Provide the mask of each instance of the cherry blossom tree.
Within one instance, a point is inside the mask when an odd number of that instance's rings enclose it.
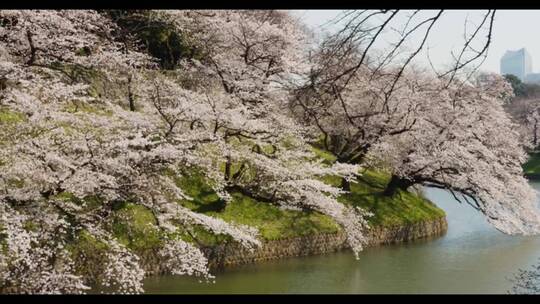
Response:
[[[532,234],[538,232],[539,224],[538,210],[535,205],[535,193],[524,179],[521,167],[526,157],[517,129],[502,107],[512,95],[511,87],[502,77],[486,74],[480,75],[471,81],[455,75],[438,77],[411,65],[405,69],[366,64],[354,68],[355,72],[344,80],[331,75],[340,75],[344,69],[358,61],[357,57],[364,53],[352,40],[347,48],[332,47],[336,42],[331,38],[325,41],[314,55],[308,81],[296,89],[296,93],[291,102],[291,108],[300,121],[310,126],[321,134],[319,145],[332,153],[342,162],[389,168],[392,177],[384,194],[393,195],[400,189],[406,189],[417,184],[442,188],[451,191],[459,201],[467,202],[487,216],[489,222],[503,232],[513,234]],[[334,77],[334,82],[325,81]]]
[[[202,60],[185,59],[178,69],[166,72],[158,69],[153,58],[147,55],[134,37],[118,37],[117,25],[105,14],[92,11],[1,11],[0,16],[0,63],[2,127],[0,133],[0,206],[2,213],[0,220],[0,291],[29,293],[76,293],[97,286],[111,292],[142,293],[143,270],[137,253],[116,238],[110,227],[118,203],[127,202],[141,206],[153,214],[155,221],[149,228],[159,231],[161,248],[159,254],[170,273],[182,275],[196,275],[211,279],[206,258],[199,249],[181,236],[198,226],[217,234],[224,234],[251,249],[261,244],[256,229],[231,223],[191,211],[178,202],[190,199],[175,182],[175,177],[195,169],[202,170],[211,185],[223,199],[228,200],[231,192],[238,191],[267,202],[293,208],[316,210],[331,216],[345,228],[351,246],[356,254],[364,244],[365,212],[338,203],[336,198],[342,191],[318,181],[321,176],[332,174],[351,181],[358,173],[359,166],[337,163],[329,167],[316,159],[307,143],[308,131],[289,117],[286,107],[288,95],[285,85],[296,80],[304,67],[302,31],[288,14],[274,11],[171,11],[150,12],[149,16],[172,25],[204,55]],[[90,242],[99,248],[102,270],[89,275],[80,269],[85,257],[72,248],[80,242]]]
[[[487,220],[496,228],[505,233],[512,234],[537,234],[540,227],[540,219],[536,204],[536,194],[523,176],[521,166],[526,160],[527,156],[520,141],[515,125],[503,108],[503,104],[512,95],[510,85],[500,76],[491,74],[479,74],[474,82],[456,85],[446,88],[444,82],[434,78],[423,80],[423,89],[417,88],[423,96],[419,109],[417,123],[413,129],[396,137],[382,139],[379,144],[370,151],[372,158],[383,159],[391,168],[393,175],[385,193],[392,195],[398,188],[405,189],[416,184],[442,188],[450,191],[459,202],[466,202],[487,216]]]
[[[523,144],[526,145],[529,150],[536,150],[539,144],[540,132],[540,103],[538,99],[534,98],[516,98],[511,102],[505,105],[505,109],[511,116],[518,125]]]
[[[308,66],[305,61],[306,39],[297,21],[284,12],[268,11],[167,11],[158,16],[175,24],[184,35],[200,42],[197,47],[205,56],[203,61],[191,60],[181,65],[198,79],[206,79],[191,90],[201,93],[207,113],[197,117],[208,117],[206,122],[199,120],[190,122],[190,127],[207,130],[209,136],[200,138],[210,138],[201,150],[208,162],[199,162],[219,193],[227,200],[229,191],[238,191],[263,201],[276,202],[282,205],[312,209],[331,216],[346,229],[349,242],[355,253],[360,251],[365,241],[362,231],[366,229],[367,224],[363,217],[363,211],[344,206],[335,200],[342,191],[324,185],[318,178],[327,175],[337,175],[351,181],[359,170],[359,166],[337,163],[330,167],[316,161],[306,140],[310,138],[309,131],[296,123],[290,116],[287,108],[288,86],[302,75]],[[170,85],[159,90],[173,92],[175,85]],[[168,93],[167,96],[182,96],[177,93]],[[159,97],[156,91],[154,98]]]
[[[413,93],[411,80],[403,77],[394,85],[394,71],[388,70],[376,72],[368,65],[364,65],[349,79],[328,83],[326,79],[331,78],[354,64],[361,53],[357,46],[352,45],[342,52],[336,52],[333,46],[336,42],[329,38],[312,56],[312,65],[307,82],[296,88],[294,96],[290,104],[292,110],[302,123],[312,127],[312,132],[321,134],[318,143],[321,147],[335,155],[338,161],[353,164],[360,164],[365,162],[365,157],[371,148],[385,136],[394,136],[410,130],[416,123],[415,110],[421,102],[421,96]],[[389,86],[394,86],[392,95],[386,93]],[[348,189],[348,184],[345,179],[342,184],[344,188]]]
[[[0,154],[2,170],[0,178],[2,216],[0,224],[2,238],[1,265],[3,274],[0,288],[8,292],[41,293],[72,293],[88,290],[88,278],[76,271],[69,245],[85,232],[107,249],[105,271],[93,280],[119,293],[141,293],[144,273],[135,254],[117,240],[106,227],[116,201],[128,201],[142,205],[155,214],[157,229],[163,231],[164,243],[162,256],[171,259],[169,270],[173,273],[208,275],[208,270],[201,252],[181,239],[168,237],[180,227],[201,226],[218,234],[226,234],[249,247],[260,245],[255,230],[192,212],[178,204],[177,200],[187,198],[172,180],[163,174],[164,170],[176,171],[196,158],[190,157],[190,145],[176,145],[168,140],[162,119],[151,104],[146,108],[153,110],[136,112],[113,99],[92,97],[91,86],[72,74],[75,69],[97,71],[112,79],[127,72],[142,76],[138,70],[153,63],[145,54],[126,50],[109,35],[115,24],[94,11],[2,11],[0,34],[2,53],[0,73],[3,80],[1,99],[2,112],[8,119],[2,121],[2,148]],[[170,251],[180,248],[180,257]]]

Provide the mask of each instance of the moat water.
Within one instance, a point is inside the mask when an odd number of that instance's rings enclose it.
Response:
[[[199,283],[198,279],[179,276],[159,276],[147,278],[144,286],[147,293],[187,294],[300,293],[477,293],[507,293],[513,284],[510,280],[518,269],[526,269],[540,260],[540,237],[506,236],[487,224],[483,216],[467,205],[462,205],[455,201],[451,195],[439,189],[425,189],[425,195],[447,213],[448,231],[444,236],[434,239],[365,249],[357,261],[349,251],[319,256],[292,258],[237,267],[216,273],[215,283]],[[532,187],[540,191],[540,182],[531,182]]]

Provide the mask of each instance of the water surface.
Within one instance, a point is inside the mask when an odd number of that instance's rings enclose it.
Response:
[[[173,276],[149,277],[145,282],[145,290],[149,293],[228,293],[232,294],[251,293],[506,293],[513,283],[508,280],[518,268],[526,268],[537,261],[540,256],[540,237],[525,237],[504,235],[487,224],[483,216],[478,213],[470,206],[457,203],[449,193],[439,189],[425,189],[426,196],[446,212],[449,226],[447,234],[437,239],[371,248],[364,250],[360,255],[360,260],[356,260],[350,251],[318,256],[293,258],[236,267],[216,274],[216,283],[199,283],[196,278]],[[535,189],[540,190],[540,182],[530,182]]]

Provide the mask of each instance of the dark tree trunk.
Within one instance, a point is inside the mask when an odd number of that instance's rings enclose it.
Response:
[[[226,157],[225,170],[224,177],[226,181],[228,181],[230,180],[231,170],[231,161],[230,157]]]
[[[36,52],[37,50],[35,46],[33,41],[32,34],[29,30],[27,30],[26,35],[27,35],[27,39],[30,47],[30,57],[27,63],[29,65],[35,64],[34,63],[36,56]]]
[[[399,177],[395,175],[392,175],[392,176],[389,183],[387,184],[386,188],[383,193],[386,196],[393,196],[399,189],[406,190],[411,186],[413,185],[413,181]]]
[[[351,188],[350,183],[347,179],[343,178],[341,180],[341,188],[346,191],[351,191]]]
[[[135,101],[134,96],[132,92],[131,86],[132,84],[132,79],[130,74],[128,77],[128,95],[129,107],[130,111],[135,111]]]

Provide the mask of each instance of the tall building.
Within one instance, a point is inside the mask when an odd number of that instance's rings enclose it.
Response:
[[[500,64],[501,70],[501,74],[512,74],[524,81],[526,76],[532,72],[532,60],[525,48],[514,51],[506,51],[506,52],[501,59]]]

